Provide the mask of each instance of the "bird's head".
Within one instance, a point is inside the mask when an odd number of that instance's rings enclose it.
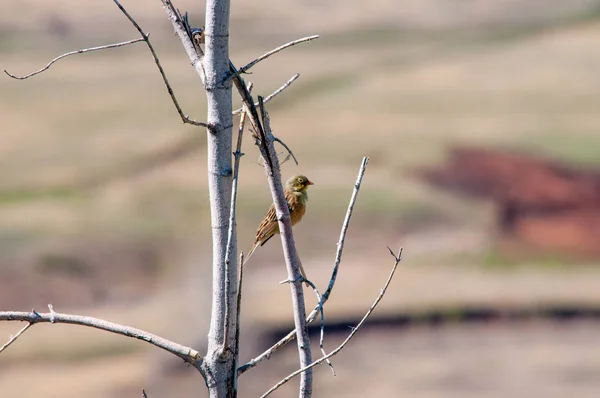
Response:
[[[286,182],[285,187],[289,190],[295,192],[305,192],[309,186],[314,184],[307,177],[302,175],[298,175],[290,178]]]

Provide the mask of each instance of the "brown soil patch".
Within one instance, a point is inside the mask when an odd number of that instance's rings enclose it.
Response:
[[[600,246],[597,241],[600,236],[600,171],[572,167],[560,162],[541,158],[526,154],[489,149],[471,148],[458,148],[453,151],[448,162],[439,168],[423,170],[419,175],[426,181],[434,185],[468,195],[490,199],[497,203],[498,223],[499,229],[505,237],[518,239],[539,249],[555,251],[566,251],[576,254],[600,256]]]

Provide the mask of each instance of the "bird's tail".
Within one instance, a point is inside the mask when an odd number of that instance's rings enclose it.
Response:
[[[260,242],[255,242],[244,259],[243,265],[245,265],[256,249],[260,246]]]

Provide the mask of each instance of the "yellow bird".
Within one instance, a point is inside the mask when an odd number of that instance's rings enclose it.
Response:
[[[286,182],[284,188],[284,192],[287,204],[289,209],[292,226],[301,221],[306,211],[308,196],[307,192],[308,186],[314,184],[305,176],[300,175],[289,178]],[[258,247],[263,245],[275,235],[280,233],[275,206],[276,205],[272,204],[257,230],[254,243],[248,254],[244,263],[247,261]],[[306,275],[299,258],[299,264],[302,275],[306,280]]]

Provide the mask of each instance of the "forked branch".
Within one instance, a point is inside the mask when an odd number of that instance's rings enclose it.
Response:
[[[358,324],[352,330],[345,340],[335,349],[331,353],[316,360],[307,366],[292,373],[283,379],[261,396],[261,398],[265,398],[266,397],[296,376],[309,369],[320,364],[339,353],[356,334],[365,323],[383,297],[394,275],[398,265],[402,259],[402,248],[401,248],[397,257],[389,247],[388,248],[395,261],[388,278],[376,299]]]

